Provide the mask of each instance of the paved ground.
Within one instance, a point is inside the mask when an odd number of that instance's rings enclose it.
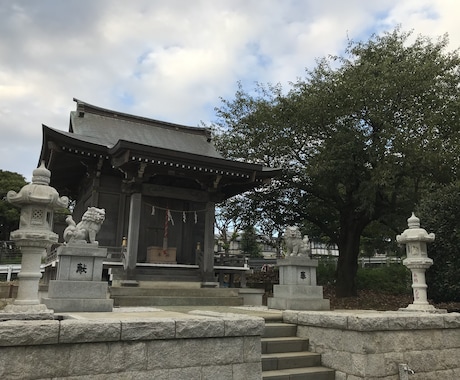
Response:
[[[191,318],[196,316],[187,313],[195,310],[238,314],[261,317],[267,320],[282,320],[282,311],[278,310],[268,309],[265,307],[243,307],[205,306],[162,306],[160,307],[115,307],[112,312],[77,312],[55,313],[58,315],[62,315],[66,318],[85,319],[118,319],[141,318]]]

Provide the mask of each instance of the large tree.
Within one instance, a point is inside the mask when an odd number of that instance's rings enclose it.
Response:
[[[427,183],[449,182],[455,174],[458,157],[459,126],[460,59],[457,52],[446,52],[447,36],[434,40],[404,32],[398,29],[379,36],[375,35],[365,42],[350,42],[343,56],[320,59],[315,68],[306,72],[306,77],[296,81],[286,94],[279,85],[260,85],[249,94],[240,86],[234,100],[222,100],[222,106],[217,109],[217,119],[214,125],[219,149],[227,156],[283,168],[283,175],[264,194],[265,207],[277,208],[277,204],[291,203],[298,224],[305,220],[317,226],[339,249],[337,272],[337,293],[340,297],[357,295],[355,281],[361,234],[372,221],[402,229],[408,214],[419,201]]]
[[[420,206],[417,210],[417,215],[421,220],[421,226],[429,232],[435,232],[435,239],[433,243],[428,244],[428,256],[434,260],[433,266],[428,269],[426,273],[426,278],[428,286],[428,297],[438,302],[452,301],[456,302],[460,302],[460,196],[460,182],[454,182],[454,183],[434,189],[432,193],[422,201]]]
[[[0,170],[0,240],[10,240],[10,232],[18,228],[19,224],[20,210],[8,202],[6,199],[7,192],[11,190],[18,192],[26,183],[25,178],[20,174],[12,172]]]

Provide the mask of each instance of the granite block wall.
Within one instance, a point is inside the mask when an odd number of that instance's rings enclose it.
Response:
[[[175,380],[182,379],[261,380],[261,366],[260,337],[264,328],[264,321],[260,318],[229,315],[217,317],[194,315],[185,315],[180,318],[131,318],[123,320],[105,319],[92,320],[80,319],[28,321],[5,321],[0,323],[0,376],[1,380],[14,379],[86,379],[105,380],[148,379]]]
[[[434,379],[453,380],[460,379],[460,313],[438,314],[402,312],[332,312],[328,313],[287,311],[283,313],[283,321],[298,324],[298,336],[309,338],[310,350],[322,354],[322,364],[336,370],[336,380],[403,380],[399,373],[399,364],[407,364],[414,373],[407,377],[411,380],[430,380]]]

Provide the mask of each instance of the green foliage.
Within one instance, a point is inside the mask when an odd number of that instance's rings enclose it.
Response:
[[[406,267],[401,264],[394,264],[387,266],[383,266],[375,268],[360,268],[357,273],[357,288],[371,290],[380,291],[391,294],[398,294],[411,293],[411,273]]]
[[[262,257],[260,245],[257,238],[254,228],[248,226],[243,232],[241,239],[241,248],[242,252],[252,258],[257,258]]]
[[[357,288],[360,290],[372,290],[384,292],[390,294],[409,294],[412,292],[411,283],[411,274],[409,270],[401,264],[394,264],[387,266],[383,266],[372,268],[359,268],[357,272]],[[322,286],[335,284],[336,259],[322,259],[318,261],[317,274],[317,283]]]
[[[460,185],[460,181],[452,184],[438,188],[425,198],[420,207],[417,215],[421,221],[421,227],[426,229],[429,232],[435,232],[435,242],[428,244],[428,256],[434,260],[433,266],[428,269],[426,273],[426,279],[428,287],[428,297],[438,302],[460,301]]]
[[[336,275],[336,259],[322,259],[318,261],[317,274],[317,284],[321,286],[330,285],[335,283]]]
[[[6,199],[7,192],[11,190],[17,192],[26,184],[26,180],[22,175],[12,172],[0,170],[0,240],[9,240],[10,232],[18,228],[19,223],[20,211],[17,207],[9,203]]]
[[[357,260],[360,250],[360,239],[365,229],[374,221],[398,231],[404,227],[400,218],[409,214],[432,183],[447,183],[453,178],[459,160],[460,116],[458,109],[460,97],[460,58],[457,52],[446,52],[447,36],[434,41],[422,36],[412,39],[412,35],[397,29],[381,36],[374,36],[365,42],[350,42],[344,56],[321,59],[315,68],[306,72],[306,77],[297,80],[286,94],[279,85],[260,85],[250,94],[240,87],[232,101],[222,100],[223,105],[216,110],[218,119],[213,125],[218,147],[225,156],[270,166],[280,167],[284,173],[268,186],[250,193],[245,200],[252,206],[239,208],[242,212],[264,224],[268,220],[280,230],[280,226],[307,221],[315,225],[334,243],[338,244],[340,254],[337,271],[337,295],[342,296],[356,295]]]
[[[360,256],[365,257],[372,257],[376,254],[385,254],[389,256],[399,256],[401,252],[396,241],[396,235],[401,232],[396,230],[376,221],[372,221],[364,230],[361,237]]]

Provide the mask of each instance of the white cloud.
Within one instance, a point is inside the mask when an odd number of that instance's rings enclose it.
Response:
[[[74,109],[74,97],[102,107],[188,125],[195,125],[213,118],[212,108],[220,104],[219,97],[232,98],[238,80],[250,88],[256,82],[286,83],[304,75],[305,67],[313,67],[316,58],[342,52],[348,39],[367,39],[371,33],[391,29],[398,24],[417,33],[433,36],[449,33],[452,49],[460,45],[460,34],[456,19],[460,6],[453,0],[375,0],[371,1],[313,0],[228,0],[224,1],[204,0],[189,1],[177,0],[97,0],[44,0],[38,1],[18,0],[0,3],[0,132],[2,139],[0,146],[0,169],[18,172],[28,177],[36,166],[41,145],[41,123],[63,130],[68,128],[68,113]]]

